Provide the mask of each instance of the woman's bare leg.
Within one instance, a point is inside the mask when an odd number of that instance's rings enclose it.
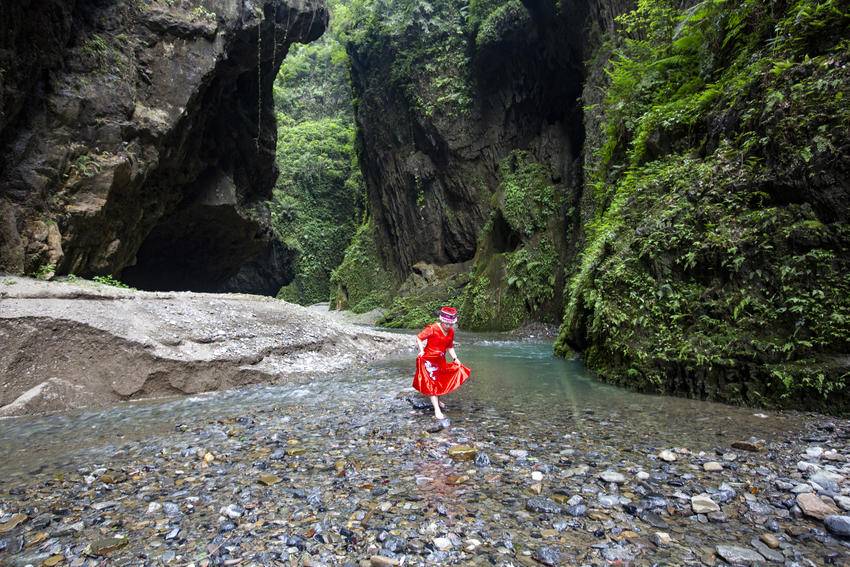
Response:
[[[440,408],[439,400],[437,396],[430,396],[430,399],[434,408],[434,414],[436,419],[444,419],[444,416]]]

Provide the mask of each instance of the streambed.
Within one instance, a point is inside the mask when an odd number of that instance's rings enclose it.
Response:
[[[810,414],[762,411],[683,399],[640,395],[593,381],[579,362],[554,358],[547,342],[461,334],[457,352],[475,375],[459,392],[446,398],[450,427],[435,433],[429,412],[413,408],[419,397],[409,388],[413,359],[396,358],[316,378],[197,396],[118,405],[109,409],[0,420],[0,564],[138,565],[313,564],[467,564],[494,565],[718,564],[760,561],[792,565],[845,564],[850,546],[799,504],[799,494],[820,492],[820,502],[838,517],[849,514],[848,421]]]

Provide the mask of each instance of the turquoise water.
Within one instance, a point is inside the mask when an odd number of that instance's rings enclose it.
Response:
[[[801,421],[798,414],[773,413],[685,399],[643,395],[600,383],[591,376],[580,362],[553,357],[551,343],[540,341],[520,341],[460,333],[456,350],[462,361],[474,371],[471,379],[457,392],[445,397],[448,416],[458,424],[478,420],[508,420],[526,437],[534,438],[585,430],[589,425],[603,432],[600,437],[611,443],[630,444],[641,442],[708,450],[733,438],[741,439],[753,436],[770,440],[799,428]],[[410,388],[415,356],[411,354],[332,374],[293,380],[281,385],[254,387],[195,396],[128,403],[104,409],[74,411],[44,416],[0,420],[0,471],[0,475],[9,476],[72,466],[81,459],[104,458],[121,451],[127,443],[149,440],[153,443],[180,430],[180,426],[204,420],[230,418],[261,412],[287,413],[289,407],[314,411],[317,419],[340,398],[361,399],[366,403],[386,394],[417,395]],[[606,423],[618,432],[617,439],[605,438]]]

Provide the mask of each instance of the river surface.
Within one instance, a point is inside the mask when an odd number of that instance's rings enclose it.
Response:
[[[847,558],[848,544],[827,534],[821,521],[801,515],[790,489],[807,482],[797,462],[812,461],[836,474],[847,472],[847,421],[791,412],[771,412],[682,399],[638,394],[596,382],[579,362],[554,358],[549,342],[459,334],[457,351],[474,376],[461,390],[445,398],[451,426],[433,434],[434,417],[411,406],[418,397],[410,388],[414,357],[391,359],[313,380],[308,377],[283,385],[256,387],[189,397],[129,403],[106,409],[0,420],[0,523],[18,511],[29,519],[0,538],[0,558],[23,564],[59,556],[70,564],[234,564],[345,564],[380,555],[405,564],[434,563],[479,564],[711,564],[723,562],[718,545],[738,546],[755,554],[761,534],[774,535],[779,546],[760,552],[789,564],[839,564]],[[695,513],[690,496],[706,494],[719,504],[716,512]],[[477,461],[452,460],[447,450],[458,445],[473,447]],[[100,549],[97,541],[107,537],[129,538],[117,549]],[[738,441],[754,442],[758,453],[731,448]],[[720,462],[721,471],[704,471],[705,462]],[[655,541],[657,531],[671,536],[672,543]],[[834,503],[849,489],[841,480]],[[658,457],[666,449],[675,461]]]

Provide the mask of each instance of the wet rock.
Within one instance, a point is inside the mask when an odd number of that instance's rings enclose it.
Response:
[[[639,518],[653,527],[660,529],[669,529],[669,526],[657,512],[647,511],[639,514]]]
[[[676,454],[669,450],[664,449],[657,456],[662,460],[668,462],[673,462],[677,460]]]
[[[765,562],[765,558],[753,550],[732,545],[717,545],[716,550],[717,554],[727,562],[734,565],[751,565]]]
[[[727,503],[733,500],[736,495],[736,491],[729,484],[723,483],[712,496],[715,501],[721,504]]]
[[[400,560],[393,558],[386,557],[378,555],[370,556],[369,564],[373,567],[392,567],[396,566],[401,565]]]
[[[244,512],[242,508],[234,504],[231,504],[227,506],[220,509],[219,513],[224,516],[231,519],[236,519],[242,516]]]
[[[652,536],[652,540],[654,544],[660,547],[667,546],[671,544],[672,540],[669,534],[665,532],[655,532]]]
[[[529,511],[539,513],[546,513],[557,514],[561,512],[561,507],[553,501],[547,498],[537,497],[527,499],[526,508]]]
[[[634,554],[627,549],[626,547],[618,545],[613,545],[602,550],[602,555],[605,560],[612,562],[631,562],[634,558]]]
[[[401,553],[405,547],[405,543],[403,539],[399,537],[394,535],[389,535],[383,543],[383,548],[393,553]]]
[[[450,458],[456,461],[473,461],[477,453],[477,449],[469,445],[454,445],[447,450],[448,454]]]
[[[805,515],[821,520],[823,520],[828,516],[838,514],[838,510],[833,506],[824,502],[821,498],[814,494],[810,493],[797,494],[796,501],[797,504]]]
[[[844,537],[850,537],[850,516],[840,515],[827,515],[824,521],[828,530],[834,534]]]
[[[531,474],[532,481],[539,482],[543,480],[543,473],[539,471],[533,471]]]
[[[748,441],[736,441],[731,444],[732,448],[744,451],[753,452],[759,452],[763,450],[763,446],[760,442]]]
[[[751,543],[752,547],[756,549],[759,553],[761,555],[770,562],[779,563],[784,563],[784,556],[779,552],[772,549],[757,538],[752,538]]]
[[[562,555],[560,551],[553,547],[544,546],[539,548],[533,553],[532,558],[540,563],[544,565],[553,566],[562,565]]]
[[[760,535],[760,540],[770,548],[773,549],[778,549],[780,546],[780,542],[778,538],[774,535],[769,533],[764,533]]]
[[[703,464],[703,469],[708,472],[718,472],[723,470],[723,466],[719,463],[715,461],[710,461],[712,462],[707,462]]]
[[[453,546],[452,542],[449,538],[443,537],[433,538],[432,542],[435,548],[439,551],[446,551],[450,550]]]
[[[526,459],[528,455],[528,451],[519,449],[514,449],[509,451],[509,455],[510,455],[518,459]]]
[[[426,398],[417,396],[413,396],[405,398],[415,410],[428,410],[432,409],[432,404],[430,400]]]
[[[160,503],[154,502],[150,502],[146,510],[146,515],[153,515],[158,513],[163,507]]]
[[[825,489],[831,492],[840,492],[839,484],[844,480],[844,476],[824,470],[820,470],[809,476],[809,481],[816,484]]]
[[[706,514],[712,512],[720,511],[719,505],[715,502],[706,494],[701,494],[696,496],[691,497],[690,501],[693,511],[698,514]]]
[[[626,477],[622,474],[615,471],[607,470],[599,474],[599,478],[608,483],[622,484],[626,482]]]
[[[99,556],[107,555],[129,544],[128,538],[105,538],[96,541],[88,546],[85,551],[86,555]]]
[[[488,455],[483,452],[479,452],[474,459],[474,463],[476,467],[483,468],[491,466],[491,461]]]
[[[587,511],[587,506],[583,504],[575,504],[577,505],[572,505],[567,508],[566,511],[567,514],[573,517],[582,517],[586,515]]]
[[[271,486],[279,483],[281,479],[277,476],[273,474],[261,474],[258,479],[259,483],[267,486]]]
[[[597,497],[597,503],[604,508],[611,508],[617,506],[619,503],[619,497],[612,495],[602,494]]]
[[[7,521],[3,523],[0,523],[0,534],[7,533],[11,531],[23,523],[28,519],[27,515],[20,513],[16,513]]]

